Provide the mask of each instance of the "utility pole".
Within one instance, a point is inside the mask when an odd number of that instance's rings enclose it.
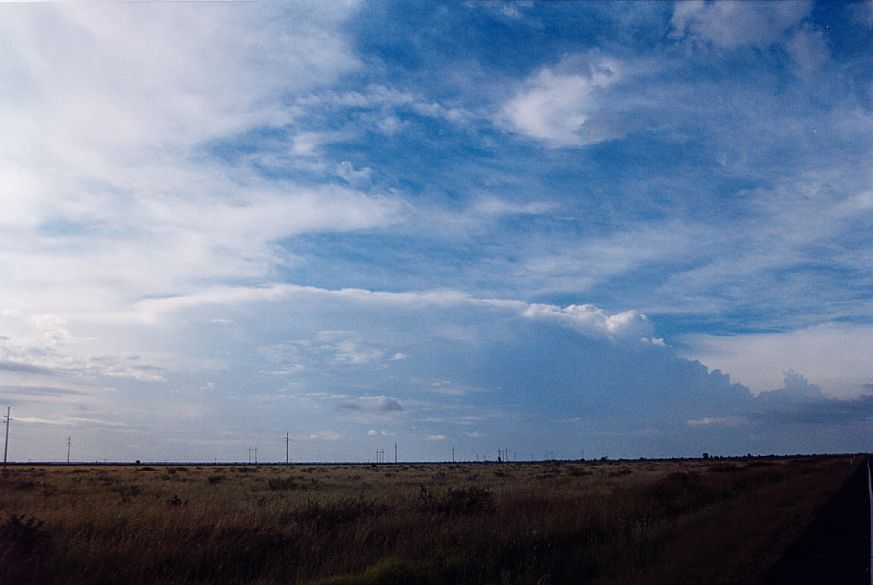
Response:
[[[251,463],[257,464],[257,454],[258,448],[254,447],[255,448],[248,448],[248,464],[253,464]]]
[[[71,442],[71,438],[69,435],[66,442],[67,446],[67,464],[71,463],[70,462],[70,456]]]
[[[289,434],[290,433],[286,432],[286,440],[285,438],[286,446],[286,465],[290,464],[289,463]]]
[[[455,449],[453,445],[452,450],[452,461],[454,464],[455,460]]]
[[[11,410],[11,406],[7,406],[7,414],[5,417],[5,423],[6,427],[5,432],[4,457],[3,463],[4,467],[7,465],[8,443],[9,431],[10,421],[12,420],[10,414]]]
[[[394,443],[394,461],[395,465],[398,461],[398,458],[397,454],[398,450],[398,445],[396,440]]]

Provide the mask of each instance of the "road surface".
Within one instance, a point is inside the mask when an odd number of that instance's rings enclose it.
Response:
[[[820,509],[813,521],[787,551],[785,555],[767,574],[761,585],[794,585],[809,584],[832,585],[871,585],[871,509],[870,484],[867,461],[862,461],[840,490]]]

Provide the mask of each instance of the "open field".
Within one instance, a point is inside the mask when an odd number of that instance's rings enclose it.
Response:
[[[862,460],[861,456],[715,460],[468,464],[121,466],[12,466],[0,478],[0,583],[102,584],[107,583],[323,584],[576,583],[757,583],[809,523],[815,510],[836,492]]]

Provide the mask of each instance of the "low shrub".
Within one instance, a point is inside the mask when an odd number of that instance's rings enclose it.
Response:
[[[49,555],[50,549],[49,535],[42,521],[32,517],[9,514],[0,525],[0,583],[28,583],[40,580],[38,576],[42,573]]]
[[[284,478],[272,478],[268,480],[267,485],[268,489],[272,491],[281,491],[305,489],[305,484],[301,483],[290,477],[286,477]]]
[[[293,514],[293,518],[299,522],[311,524],[319,528],[331,529],[343,524],[351,523],[365,517],[375,517],[387,511],[387,506],[379,503],[361,498],[349,498],[329,503],[322,503],[310,500],[305,507]]]

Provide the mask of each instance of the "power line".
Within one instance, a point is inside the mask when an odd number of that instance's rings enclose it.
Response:
[[[7,462],[8,447],[9,429],[10,423],[12,419],[10,415],[11,411],[11,406],[7,406],[7,415],[5,415],[5,424],[6,426],[5,433],[4,456],[3,465],[6,466]]]

